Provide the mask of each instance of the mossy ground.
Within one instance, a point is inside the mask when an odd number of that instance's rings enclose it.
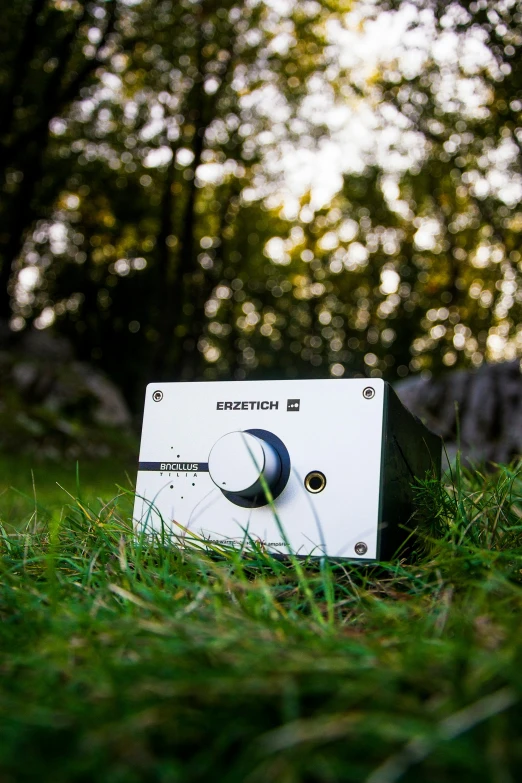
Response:
[[[72,498],[49,491],[60,471],[50,468],[36,480],[37,509],[20,509],[4,521],[0,544],[0,779],[1,783],[93,781],[105,783],[222,781],[228,783],[367,781],[371,783],[464,781],[506,783],[522,776],[522,585],[522,484],[517,466],[504,466],[494,475],[460,471],[442,486],[430,484],[420,491],[416,517],[408,523],[420,529],[412,562],[399,558],[385,565],[277,562],[257,551],[247,560],[230,551],[217,558],[135,539],[129,530],[130,497],[125,490],[113,491],[105,471],[87,492],[72,466],[66,477]]]

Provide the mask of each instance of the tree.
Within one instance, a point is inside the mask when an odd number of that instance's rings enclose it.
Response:
[[[65,176],[52,183],[59,195],[31,235],[26,229],[25,259],[40,275],[30,295],[17,300],[19,325],[33,321],[39,326],[58,316],[57,328],[74,336],[81,356],[89,356],[104,365],[123,385],[142,383],[144,377],[180,377],[194,377],[201,369],[201,352],[208,358],[217,355],[217,347],[201,337],[206,327],[205,308],[222,279],[237,271],[235,257],[255,267],[260,250],[247,243],[242,252],[231,249],[240,239],[230,221],[242,226],[243,191],[259,177],[260,157],[254,140],[272,124],[266,112],[244,107],[244,100],[265,88],[268,81],[288,120],[306,92],[297,88],[312,69],[321,67],[325,15],[342,11],[342,3],[304,13],[297,7],[283,18],[263,2],[239,7],[230,2],[143,2],[138,8],[118,7],[111,57],[97,68],[93,81],[82,89],[80,99],[51,123],[50,160]],[[268,224],[278,219],[258,207],[256,221]],[[299,78],[289,47],[303,54]],[[120,354],[132,354],[126,362],[117,361]],[[215,183],[205,172],[218,171]]]
[[[98,64],[107,57],[116,20],[117,0],[87,4],[72,2],[57,3],[50,0],[28,0],[11,4],[5,9],[0,40],[0,100],[3,108],[0,117],[0,307],[0,318],[7,319],[10,315],[10,284],[13,263],[21,251],[26,233],[37,218],[46,213],[56,198],[64,179],[49,171],[49,124],[77,98],[83,85],[90,80]]]
[[[381,117],[395,115],[397,125],[416,134],[424,154],[396,179],[395,211],[402,213],[402,230],[408,243],[397,252],[406,254],[407,283],[411,286],[409,334],[405,334],[412,357],[407,368],[412,371],[438,372],[448,366],[478,366],[486,359],[510,359],[521,354],[521,256],[518,247],[522,225],[519,204],[522,193],[521,145],[522,75],[520,52],[522,41],[522,5],[518,2],[459,2],[449,4],[436,1],[414,3],[417,11],[409,26],[413,34],[423,29],[426,41],[433,39],[434,45],[426,48],[416,67],[402,68],[393,60],[383,66],[374,99]],[[381,4],[396,14],[403,12],[404,2]]]
[[[404,47],[415,30],[426,43],[413,66],[400,48],[388,56],[385,47],[372,77],[361,79],[356,66],[343,64],[343,36],[350,27],[349,7],[342,2],[286,4],[280,11],[267,2],[143,0],[140,4],[100,3],[86,7],[33,1],[10,11],[13,26],[24,9],[26,50],[33,48],[42,64],[54,52],[49,74],[43,69],[4,82],[8,105],[22,105],[1,137],[13,199],[3,199],[4,283],[15,261],[13,328],[50,325],[73,338],[79,354],[103,366],[137,406],[146,379],[366,374],[391,378],[520,354],[519,235],[522,224],[517,202],[521,182],[518,121],[522,104],[519,57],[522,29],[519,3],[382,3],[375,7],[381,17],[409,14]],[[319,94],[338,107],[365,105],[373,112],[375,130],[364,170],[345,169],[344,185],[331,202],[318,207],[313,194],[303,192],[291,209],[280,199],[282,159],[294,145],[319,145],[329,136],[328,118],[309,108]],[[1,65],[15,70],[21,49],[8,45]],[[359,22],[371,35],[372,5]],[[47,30],[45,48],[36,20]],[[480,57],[467,56],[471,41]],[[24,131],[32,140],[24,155]]]

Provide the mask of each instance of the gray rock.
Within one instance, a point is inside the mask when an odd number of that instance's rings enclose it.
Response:
[[[36,382],[38,375],[38,368],[33,364],[25,361],[21,361],[12,367],[11,374],[17,388],[21,391],[25,391],[31,387]]]
[[[412,377],[395,385],[395,389],[405,406],[425,422],[429,428],[444,438],[450,457],[456,452],[460,441],[461,450],[468,462],[504,463],[522,455],[522,378],[520,362],[516,361],[484,365],[477,370],[449,372],[441,377],[427,380],[420,377]]]
[[[128,427],[131,423],[131,415],[121,392],[107,377],[86,364],[74,363],[75,371],[83,378],[85,386],[92,394],[96,402],[93,412],[93,418],[99,425],[108,425],[114,427]]]
[[[86,363],[74,361],[72,345],[64,338],[57,338],[47,331],[30,330],[25,334],[14,336],[0,345],[0,446],[4,451],[20,450],[42,455],[59,455],[74,458],[81,456],[103,456],[118,448],[122,448],[132,440],[132,418],[123,396],[117,387],[99,370]]]
[[[16,350],[28,358],[34,358],[39,360],[58,361],[65,362],[73,360],[74,354],[73,348],[70,342],[65,338],[54,335],[47,330],[39,330],[32,328],[22,333],[19,343]]]

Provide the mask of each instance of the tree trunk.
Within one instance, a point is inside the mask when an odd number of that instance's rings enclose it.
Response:
[[[203,120],[201,109],[196,109],[195,114],[196,127],[192,149],[194,156],[192,167],[194,176],[191,182],[182,218],[182,225],[177,264],[174,275],[170,275],[170,265],[167,254],[168,248],[162,244],[159,261],[164,267],[162,277],[163,289],[157,292],[161,302],[158,323],[159,337],[155,344],[153,369],[158,379],[173,379],[179,376],[180,350],[175,335],[175,328],[183,323],[183,305],[190,302],[190,279],[196,270],[194,252],[195,208],[197,192],[195,172],[200,164],[203,150],[206,125]],[[172,221],[172,203],[170,194],[165,193],[164,197],[161,242],[166,241],[165,231],[169,216]]]

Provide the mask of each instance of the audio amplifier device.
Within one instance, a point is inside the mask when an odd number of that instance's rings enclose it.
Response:
[[[146,533],[160,532],[176,545],[202,547],[214,551],[220,547],[250,549],[253,545],[275,555],[322,556],[376,561],[390,559],[408,536],[408,523],[413,510],[413,481],[440,475],[441,440],[403,407],[390,385],[379,379],[314,380],[160,383],[147,386],[134,513],[135,530]]]

